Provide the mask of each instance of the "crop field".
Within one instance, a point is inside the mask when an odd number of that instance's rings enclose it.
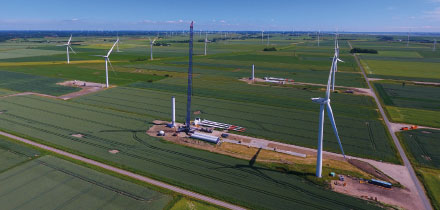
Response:
[[[171,200],[171,196],[165,195],[131,183],[92,170],[51,156],[44,156],[21,165],[0,174],[0,201],[2,204],[2,209],[147,209],[162,209]]]
[[[374,85],[380,96],[390,118],[395,122],[409,123],[434,127],[440,127],[440,88],[431,86],[416,85],[400,83],[395,83],[375,82]]]
[[[318,121],[317,114],[320,106],[312,104],[309,100],[313,95],[309,91],[285,89],[285,95],[281,95],[283,89],[262,87],[257,95],[246,95],[236,91],[235,95],[227,93],[229,100],[207,97],[210,93],[200,94],[204,97],[195,96],[193,100],[192,110],[202,111],[201,118],[242,126],[247,129],[244,134],[262,137],[292,144],[315,148]],[[361,103],[368,104],[372,103],[369,98],[335,94],[333,106],[340,135],[343,142],[345,152],[352,155],[393,162],[397,161],[393,146],[389,140],[385,129],[381,122],[377,120],[378,114],[368,106],[362,106]],[[154,117],[160,119],[170,119],[170,97],[175,95],[177,103],[177,118],[183,121],[185,114],[185,95],[177,92],[172,93],[131,88],[115,88],[110,90],[75,99],[74,102],[89,104]],[[330,126],[326,122],[325,137],[325,150],[336,152],[340,153],[336,139]],[[278,91],[278,97],[271,95],[273,91]],[[319,96],[320,92],[310,91]],[[194,95],[200,95],[196,91]]]
[[[413,80],[425,81],[425,79],[423,78],[440,79],[440,73],[439,66],[440,68],[440,63],[420,62],[409,62],[393,61],[371,60],[362,60],[364,67],[366,67],[367,73],[375,75],[394,76],[399,76],[411,78],[415,78]]]
[[[426,190],[428,195],[430,198],[433,206],[436,210],[440,209],[440,170],[437,170],[425,168],[418,168],[417,171],[418,174],[424,184]]]
[[[154,118],[147,116],[134,115],[127,113],[69,102],[34,96],[18,96],[6,98],[0,101],[0,105],[5,111],[0,117],[0,127],[5,130],[27,136],[48,144],[78,152],[98,160],[106,161],[179,186],[256,209],[286,209],[294,206],[299,208],[362,209],[371,209],[378,208],[365,201],[330,191],[307,181],[299,175],[282,169],[270,168],[257,164],[250,166],[247,161],[173,144],[148,136],[145,132]],[[44,166],[40,175],[54,171]],[[119,150],[118,154],[110,154],[109,150]],[[82,138],[72,136],[72,134],[84,134]],[[32,176],[37,173],[26,173],[22,176]],[[68,182],[70,178],[65,178],[60,180]],[[32,162],[25,166],[31,167]],[[90,201],[80,203],[88,204]]]
[[[408,84],[384,83],[374,83],[374,84],[380,95],[385,105],[403,107],[407,108],[426,109],[424,110],[440,111],[440,88],[431,86],[415,85]]]
[[[435,168],[440,170],[440,140],[439,142],[440,136],[440,131],[437,130],[419,129],[417,130],[406,131],[400,133],[402,142],[403,142],[408,150],[415,161],[419,166]]]
[[[32,159],[40,155],[40,152],[36,150],[17,144],[11,142],[1,137],[0,140],[0,172],[2,172],[10,168]]]
[[[44,94],[48,94],[57,96],[77,91],[80,89],[78,88],[58,85],[55,83],[65,81],[61,79],[35,75],[16,72],[10,71],[6,71],[0,70],[0,88],[2,88],[19,92],[35,92]],[[1,92],[9,93],[2,90]]]

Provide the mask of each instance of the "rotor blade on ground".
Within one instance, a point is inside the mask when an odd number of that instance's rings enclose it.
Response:
[[[327,108],[329,119],[333,128],[335,135],[336,135],[339,146],[344,157],[345,159],[345,154],[343,150],[343,149],[339,136],[338,131],[336,126],[334,117],[330,103],[327,103]]]

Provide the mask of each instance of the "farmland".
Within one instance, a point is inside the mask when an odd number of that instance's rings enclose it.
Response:
[[[384,104],[388,114],[392,120],[396,122],[409,123],[434,127],[440,127],[440,117],[439,113],[440,109],[440,95],[439,88],[430,86],[416,85],[400,83],[395,83],[375,82],[375,87]]]
[[[306,91],[288,92],[289,96],[270,100],[270,97],[265,98],[265,94],[270,95],[272,91],[283,91],[276,88],[268,88],[264,87],[257,98],[247,95],[237,95],[237,101],[232,101],[235,97],[231,94],[228,101],[205,97],[194,97],[193,102],[194,110],[198,110],[202,113],[199,117],[221,122],[236,124],[247,128],[245,134],[263,137],[301,146],[314,147],[317,129],[317,107],[309,106],[300,106],[294,101],[308,101],[314,94]],[[349,154],[390,161],[396,161],[395,154],[381,122],[376,120],[377,113],[370,111],[367,107],[351,108],[368,100],[368,98],[343,95],[338,95],[345,104],[340,106],[335,99],[334,112],[338,114],[336,118],[343,140],[344,149]],[[185,96],[178,93],[170,93],[128,88],[117,88],[107,91],[75,99],[76,102],[90,104],[153,117],[161,119],[169,119],[170,101],[171,96],[175,96],[177,103],[177,119],[184,119]],[[339,152],[338,145],[330,127],[326,127],[326,150]],[[275,101],[269,105],[261,105],[267,101]],[[265,111],[270,109],[270,114]],[[253,100],[256,103],[248,103]],[[364,135],[356,135],[361,133]]]
[[[277,209],[288,208],[292,206],[323,208],[345,208],[368,209],[376,207],[363,201],[326,190],[321,187],[306,181],[299,175],[281,170],[269,168],[259,164],[249,167],[247,161],[168,143],[146,135],[145,131],[154,118],[145,116],[134,115],[126,113],[34,96],[19,96],[2,99],[0,105],[6,110],[0,117],[0,125],[2,129],[27,136],[44,143],[88,156],[136,171],[140,173],[209,195],[231,201],[254,208],[270,208]],[[118,154],[110,154],[109,150],[119,150]],[[82,138],[72,136],[72,134],[83,134]]]
[[[416,166],[416,170],[427,191],[433,205],[435,209],[440,209],[440,176],[439,178],[440,170],[440,159],[439,152],[440,144],[439,146],[440,131],[438,130],[419,129],[419,130],[406,131],[399,133],[400,140],[404,145],[407,152],[410,156],[411,162]]]
[[[401,133],[401,139],[412,156],[417,165],[425,167],[430,167],[440,169],[440,152],[438,151],[440,147],[439,145],[440,143],[438,140],[440,137],[440,131],[436,130],[418,129],[420,130],[406,131]]]
[[[2,204],[2,209],[100,209],[144,209],[147,205],[149,209],[162,209],[171,200],[171,196],[165,195],[131,183],[97,172],[51,156],[44,156],[21,165],[0,174],[0,201]]]

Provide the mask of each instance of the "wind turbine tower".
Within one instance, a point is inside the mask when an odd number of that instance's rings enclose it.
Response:
[[[67,43],[63,45],[57,45],[60,46],[66,46],[67,59],[67,63],[70,64],[70,60],[69,47],[76,55],[76,53],[71,47],[71,43],[72,35],[71,35]]]
[[[190,131],[190,127],[191,109],[191,105],[192,85],[192,65],[193,45],[193,22],[192,20],[190,27],[190,31],[189,50],[189,58],[188,75],[188,79],[187,98],[187,108],[186,125],[186,130],[187,132]]]
[[[436,39],[434,39],[433,51],[436,51]]]
[[[265,43],[264,42],[263,39],[264,41],[264,31],[262,31],[261,34],[261,44]]]
[[[332,79],[332,75],[334,71],[335,64],[337,61],[337,57],[335,52],[332,63],[328,80],[325,98],[312,98],[312,101],[316,103],[320,104],[319,121],[318,143],[317,152],[317,157],[316,176],[320,178],[321,176],[322,178],[322,161],[323,141],[323,137],[325,110],[326,109],[327,109],[328,115],[329,118],[338,142],[339,146],[344,157],[345,159],[345,154],[342,147],[335,121],[332,109],[330,103],[330,87]]]
[[[319,48],[320,45],[320,29],[317,34],[317,42]]]
[[[119,41],[119,40],[118,38],[106,55],[97,55],[104,58],[105,58],[106,77],[106,88],[110,87],[109,86],[108,69],[108,64],[110,64],[110,66],[112,69],[114,71],[110,61],[109,57],[114,48]]]
[[[207,46],[208,42],[210,42],[207,37],[207,33],[206,31],[205,38],[204,45],[205,43],[204,48],[204,54],[206,57],[207,53]]]
[[[410,33],[408,31],[407,40],[407,46],[405,47],[409,47],[409,45]]]
[[[155,38],[152,40],[149,38],[148,38],[150,42],[150,60],[153,60],[153,46],[157,38]]]

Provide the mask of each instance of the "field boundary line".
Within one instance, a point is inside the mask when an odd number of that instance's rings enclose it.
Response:
[[[0,135],[19,141],[26,144],[30,145],[64,156],[95,166],[135,179],[141,181],[163,188],[176,192],[183,195],[195,198],[199,200],[207,202],[215,205],[234,210],[247,210],[245,208],[232,204],[216,199],[191,191],[187,190],[156,180],[137,174],[115,167],[96,161],[76,155],[71,153],[38,143],[32,141],[27,139],[23,138],[1,131],[0,130]]]
[[[357,57],[356,53],[352,53],[362,73],[369,88],[371,89],[373,98],[374,98],[377,105],[384,121],[396,147],[403,161],[404,165],[410,173],[411,178],[415,185],[418,194],[426,210],[432,210],[432,207],[430,201],[426,195],[424,187],[418,179],[414,169],[405,153],[405,152],[396,135],[392,128],[391,124],[375,92],[370,83],[363,67],[360,62],[359,58]],[[351,41],[347,41],[351,49],[353,48],[350,42]]]

